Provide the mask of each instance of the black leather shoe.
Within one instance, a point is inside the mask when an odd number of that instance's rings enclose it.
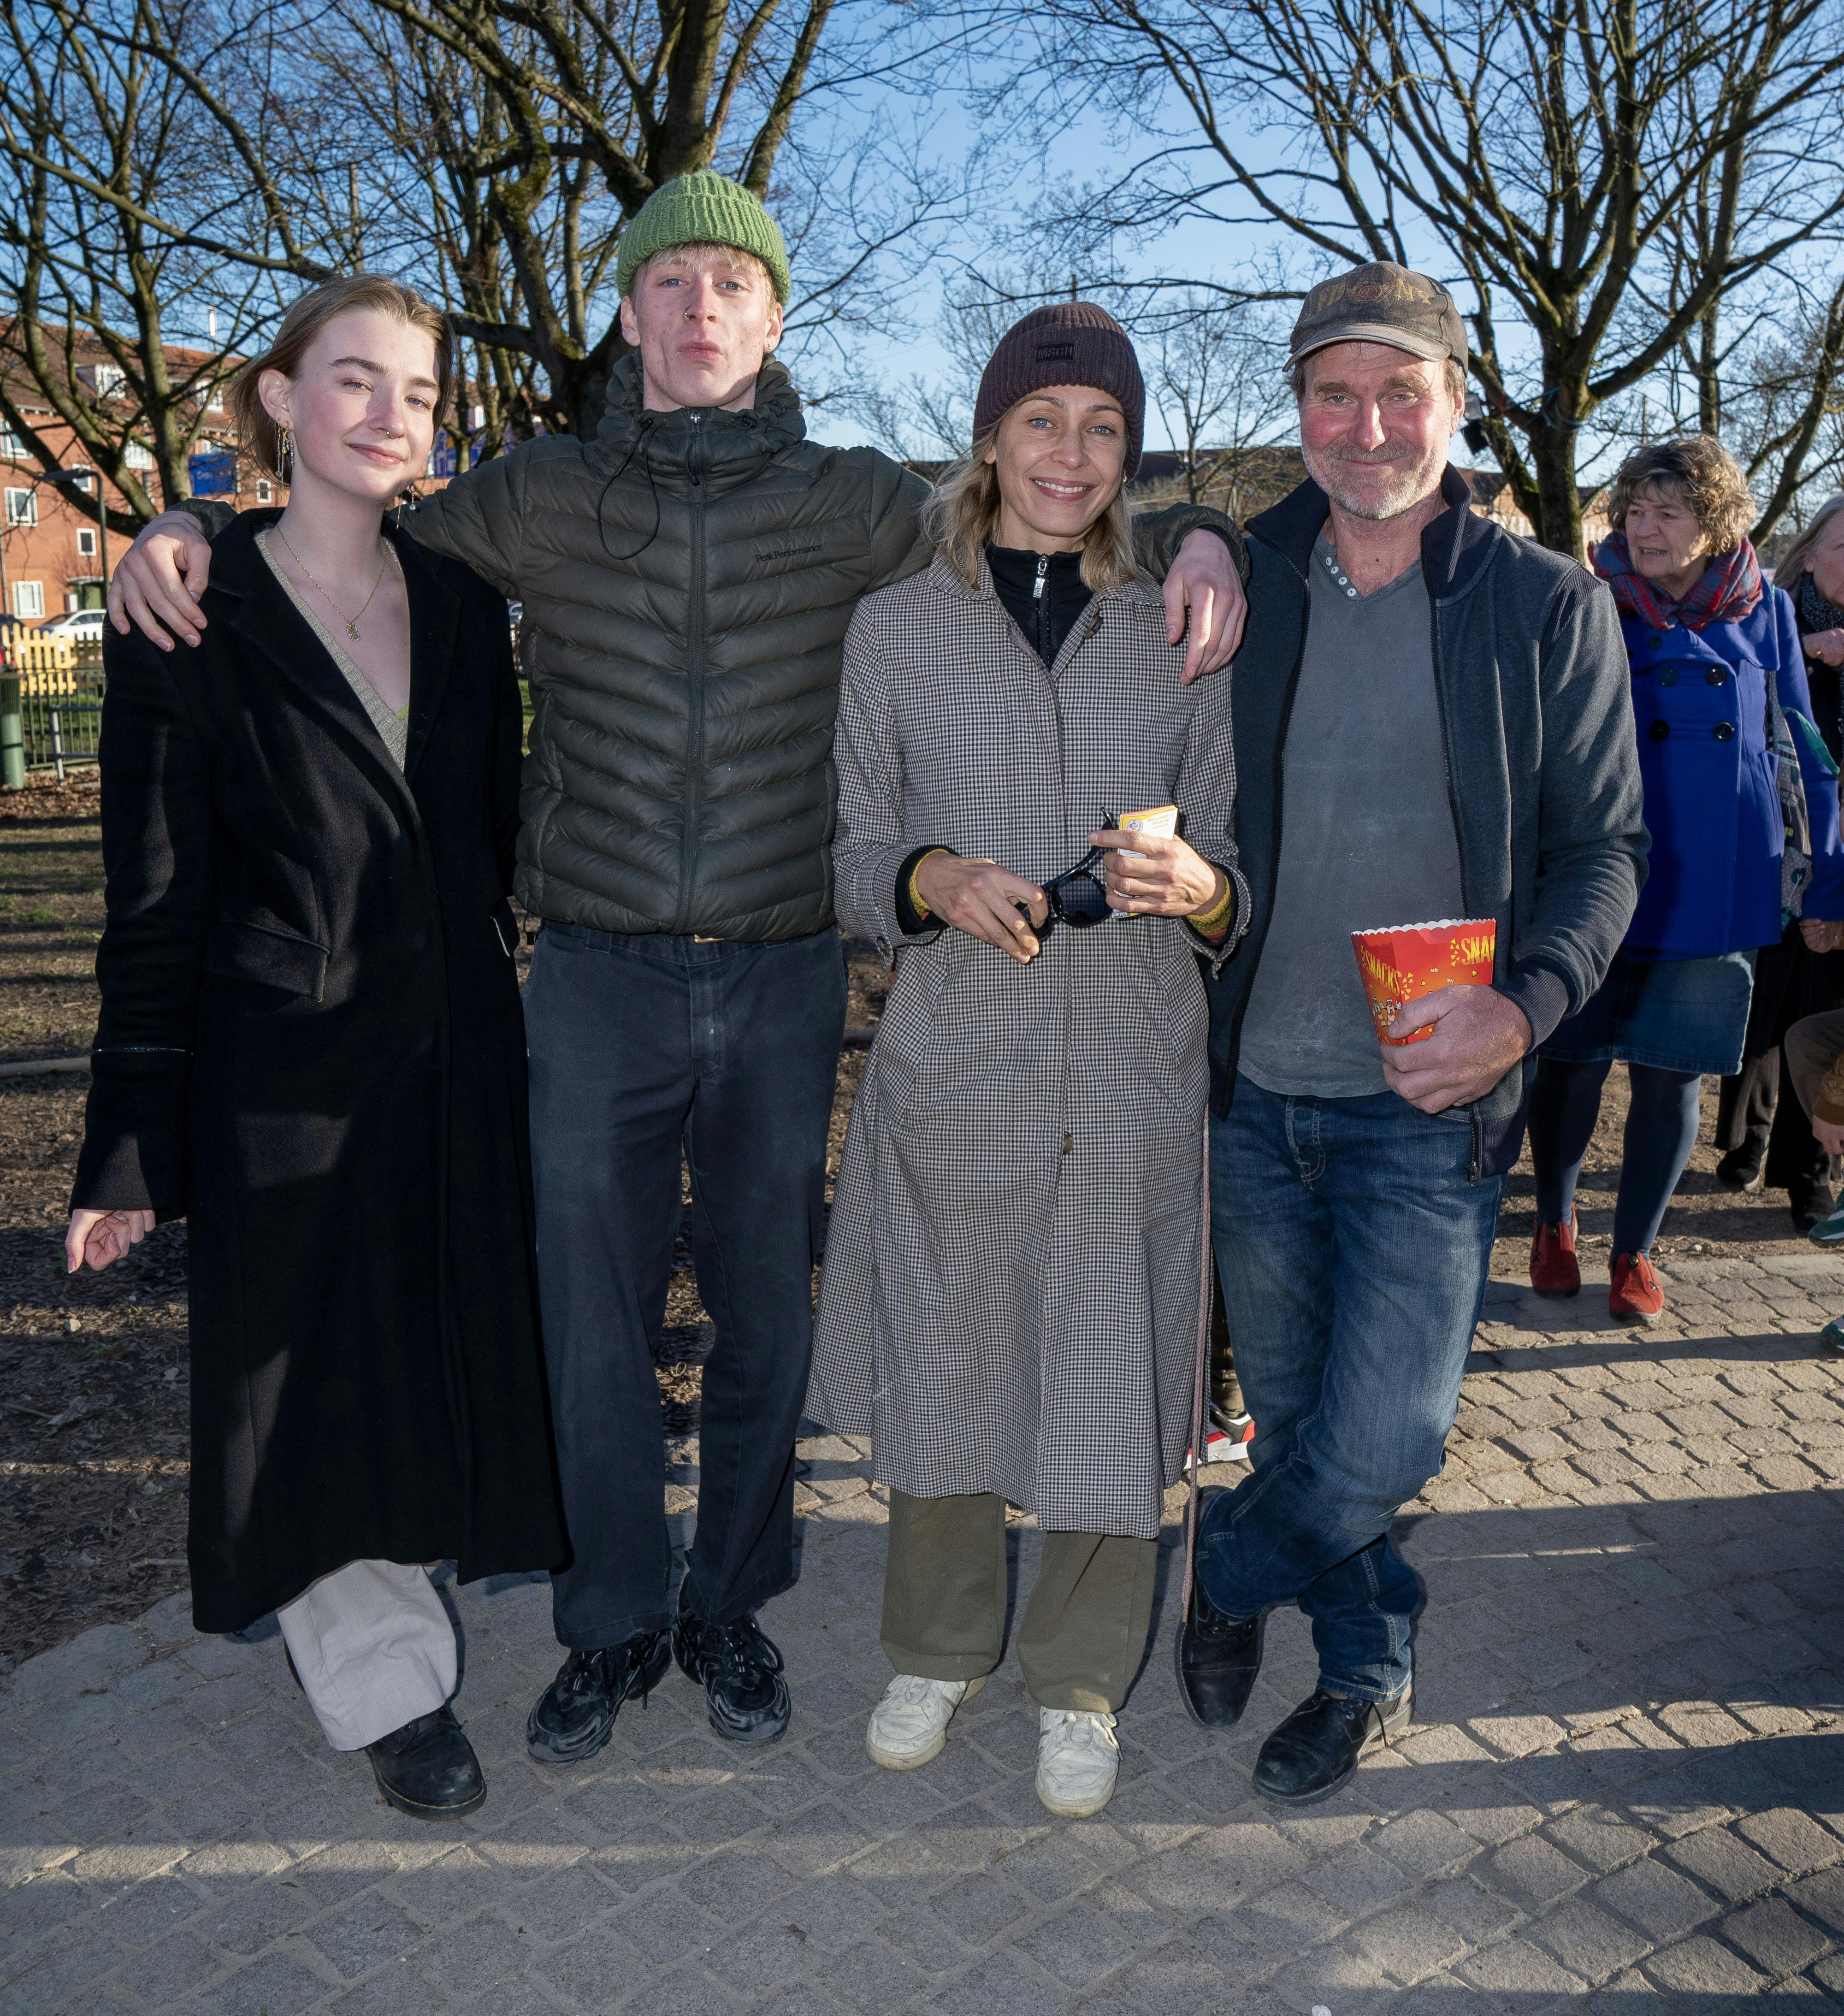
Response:
[[[527,1729],[528,1753],[539,1762],[561,1764],[578,1762],[598,1752],[609,1741],[620,1707],[629,1698],[644,1699],[664,1675],[671,1660],[669,1633],[664,1630],[639,1633],[618,1644],[585,1651],[574,1650],[528,1715]]]
[[[475,1751],[448,1705],[418,1718],[366,1747],[378,1787],[390,1805],[411,1816],[427,1821],[457,1818],[478,1810],[486,1798],[486,1787]]]
[[[1745,1193],[1759,1192],[1764,1185],[1765,1143],[1758,1145],[1751,1142],[1720,1157],[1714,1172],[1718,1181],[1726,1186]]]
[[[1789,1201],[1792,1219],[1800,1233],[1809,1233],[1815,1226],[1831,1215],[1836,1202],[1828,1186],[1822,1183],[1802,1183],[1789,1190]]]
[[[1278,1726],[1262,1746],[1252,1775],[1255,1789],[1270,1799],[1288,1804],[1312,1803],[1330,1797],[1350,1780],[1363,1757],[1408,1729],[1413,1716],[1412,1687],[1392,1701],[1380,1703],[1350,1699],[1317,1690]]]
[[[706,1623],[682,1609],[672,1634],[672,1654],[686,1675],[705,1690],[711,1726],[723,1737],[750,1744],[765,1744],[779,1739],[788,1726],[792,1708],[779,1651],[762,1633],[751,1614],[721,1626]]]
[[[1244,1714],[1261,1665],[1266,1613],[1247,1620],[1234,1620],[1216,1609],[1205,1593],[1201,1576],[1194,1572],[1190,1609],[1176,1636],[1175,1656],[1180,1697],[1194,1723],[1209,1729],[1234,1727]]]

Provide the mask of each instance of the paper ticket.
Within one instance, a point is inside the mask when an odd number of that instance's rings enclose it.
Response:
[[[1173,804],[1133,812],[1118,819],[1115,830],[1147,833],[1150,837],[1176,837],[1179,808]],[[1140,859],[1147,858],[1133,850],[1122,849],[1118,851],[1124,858]],[[1131,913],[1116,910],[1113,914],[1120,917]]]

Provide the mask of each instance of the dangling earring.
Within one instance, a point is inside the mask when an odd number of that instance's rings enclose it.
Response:
[[[286,484],[290,481],[289,468],[293,453],[291,431],[286,425],[282,425],[278,430],[276,474],[278,481]]]

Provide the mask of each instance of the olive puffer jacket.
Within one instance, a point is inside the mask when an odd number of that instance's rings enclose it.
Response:
[[[535,707],[522,783],[517,895],[528,913],[600,930],[769,940],[797,938],[830,925],[835,779],[831,754],[845,628],[863,595],[925,568],[932,556],[918,529],[927,485],[874,449],[827,448],[806,441],[798,397],[783,366],[766,362],[751,411],[643,409],[638,355],[618,364],[596,438],[541,437],[477,466],[404,516],[406,531],[465,563],[523,606],[520,649]],[[1141,560],[1162,577],[1183,537],[1201,524],[1234,529],[1216,513],[1179,506],[1136,527]]]

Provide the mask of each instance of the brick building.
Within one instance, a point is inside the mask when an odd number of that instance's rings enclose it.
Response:
[[[13,373],[7,388],[13,403],[59,459],[59,476],[48,475],[5,419],[0,419],[0,607],[9,616],[34,622],[103,603],[109,563],[125,548],[128,536],[98,523],[98,485],[111,509],[128,509],[121,494],[90,466],[81,445],[27,378]],[[213,402],[203,414],[189,470],[193,494],[221,496],[243,509],[286,496],[283,487],[238,466],[234,439],[221,406]],[[77,367],[85,394],[106,401],[121,376],[99,356]],[[182,380],[211,363],[207,354],[174,348],[168,353],[173,375]],[[153,455],[131,445],[129,460],[159,501]]]

